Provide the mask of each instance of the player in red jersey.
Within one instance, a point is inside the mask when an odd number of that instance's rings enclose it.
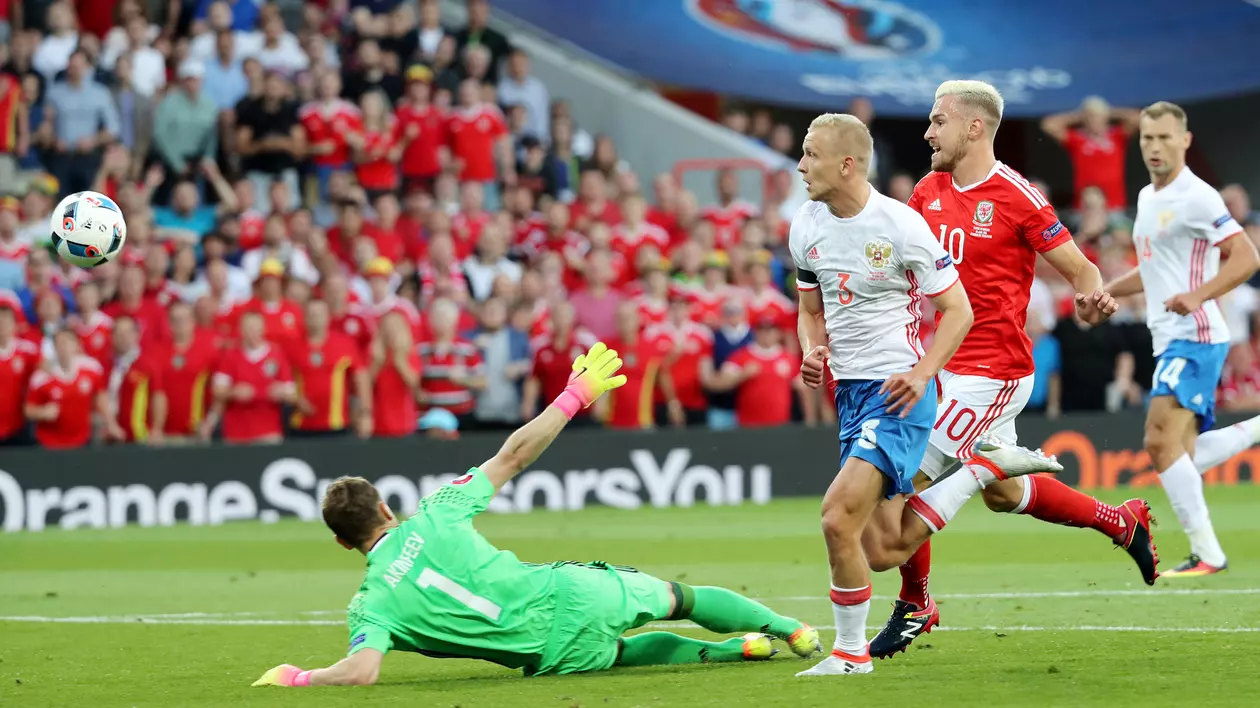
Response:
[[[150,354],[152,350],[141,352],[137,322],[125,316],[116,321],[112,334],[112,345],[106,371],[106,388],[111,410],[119,426],[124,433],[126,442],[148,442],[152,425],[151,407],[153,390],[160,387],[155,357]]]
[[[940,375],[939,413],[915,485],[921,490],[969,456],[980,435],[990,434],[1010,444],[1016,440],[1015,419],[1031,395],[1034,369],[1030,342],[1024,330],[1037,253],[1042,255],[1074,288],[1076,313],[1089,325],[1105,321],[1118,307],[1103,289],[1099,271],[1080,251],[1044,196],[1017,172],[995,159],[992,143],[1002,115],[1003,101],[996,89],[980,81],[949,81],[939,86],[925,137],[932,149],[931,171],[916,187],[908,204],[923,216],[958,269],[976,318],[964,341]],[[994,511],[1026,514],[1051,523],[1096,529],[1130,552],[1147,584],[1155,582],[1157,562],[1146,501],[1132,499],[1117,507],[1092,498],[1049,476],[1027,476],[1000,481],[981,491],[987,506]],[[939,623],[939,610],[927,591],[931,543],[924,543],[901,568],[903,586],[890,620],[870,644],[870,655],[885,658],[905,649],[915,637]]]
[[[242,313],[239,322],[239,345],[224,352],[213,378],[214,405],[204,424],[211,426],[221,419],[223,440],[229,443],[275,443],[283,439],[282,404],[295,402],[296,390],[288,361],[280,347],[269,343],[264,336],[264,319],[259,312],[250,310]]]
[[[17,331],[20,306],[15,298],[2,298],[0,302],[0,447],[8,445],[28,444],[24,406],[29,381],[39,366],[40,359],[39,346],[18,336]]]
[[[213,332],[197,332],[192,306],[182,302],[175,302],[168,311],[171,343],[154,356],[155,382],[153,389],[152,424],[149,435],[151,444],[192,441],[196,436],[208,441],[214,425],[201,429],[209,403],[209,382],[220,355]]]
[[[766,317],[754,322],[755,339],[752,343],[736,351],[724,362],[716,382],[709,388],[716,391],[735,389],[736,420],[741,428],[785,425],[791,422],[792,395],[801,395],[807,389],[798,374],[801,363],[799,357],[783,347],[781,341],[781,321],[772,317]]]
[[[81,346],[85,354],[95,359],[105,367],[108,358],[114,320],[100,310],[100,286],[94,281],[86,281],[75,287],[75,298],[78,312],[68,318],[68,324],[80,338]]]
[[[292,424],[293,436],[316,437],[341,435],[349,431],[352,423],[361,437],[369,437],[371,429],[372,413],[370,384],[362,358],[355,343],[343,335],[330,330],[330,309],[323,300],[311,299],[305,306],[305,336],[291,344],[288,352],[297,385],[297,402]],[[357,399],[353,419],[350,405],[352,396]]]
[[[617,336],[609,340],[608,346],[618,352],[623,361],[621,372],[627,376],[627,384],[613,392],[599,405],[606,408],[605,426],[615,429],[649,429],[654,427],[654,392],[659,388],[672,388],[668,370],[660,365],[669,351],[661,347],[664,340],[648,340],[642,336],[639,307],[632,301],[622,301],[617,312]]]
[[[78,337],[70,329],[62,329],[55,334],[53,342],[55,355],[47,368],[38,370],[31,377],[25,403],[25,416],[35,423],[34,434],[36,441],[47,449],[66,449],[86,446],[92,438],[92,417],[94,413],[106,421],[107,438],[122,439],[124,434],[110,414],[108,401],[106,396],[103,370],[95,360],[81,354]]]

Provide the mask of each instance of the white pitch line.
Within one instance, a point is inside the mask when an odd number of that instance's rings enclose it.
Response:
[[[1129,596],[1221,596],[1260,594],[1260,588],[1215,589],[1211,588],[1191,589],[1128,589],[1032,592],[931,594],[937,600],[954,599],[1007,599],[1011,600],[1045,598],[1067,598]],[[763,602],[829,601],[828,596],[781,596],[757,598]],[[872,595],[872,599],[885,600],[895,600],[895,596]]]
[[[344,621],[303,619],[259,619],[255,618],[227,619],[192,617],[170,617],[139,615],[124,616],[80,616],[60,617],[38,616],[0,616],[0,622],[52,623],[57,624],[129,624],[223,626],[344,626]],[[1063,631],[1096,632],[1154,632],[1202,634],[1207,633],[1260,633],[1260,627],[1163,627],[1084,625],[1050,626],[993,626],[966,627],[940,626],[933,631],[976,632],[984,631],[1003,632],[1040,632]],[[690,622],[651,622],[644,627],[656,629],[689,629],[700,628],[697,624]],[[815,629],[826,630],[835,630],[833,625],[818,625]],[[867,630],[878,630],[882,626],[872,625]]]

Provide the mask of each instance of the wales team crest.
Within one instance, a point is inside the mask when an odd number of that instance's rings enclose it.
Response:
[[[984,199],[977,204],[974,214],[974,222],[978,225],[987,225],[992,223],[995,213],[995,206],[993,202]]]

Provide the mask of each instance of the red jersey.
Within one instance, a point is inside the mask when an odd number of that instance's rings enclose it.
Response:
[[[440,269],[429,262],[421,262],[416,264],[416,275],[420,285],[420,294],[423,302],[427,302],[432,298],[438,278],[443,276],[449,278],[457,287],[466,288],[466,277],[459,262],[455,262],[445,269]]]
[[[737,199],[725,206],[709,206],[704,208],[701,213],[701,218],[713,225],[714,229],[716,247],[721,250],[726,250],[739,243],[740,237],[740,230],[745,222],[758,216],[760,212],[756,205]]]
[[[339,315],[332,315],[330,323],[330,330],[350,339],[356,346],[361,358],[366,356],[371,344],[374,334],[372,319],[358,312],[349,311]]]
[[[427,407],[444,408],[457,415],[470,414],[475,404],[475,393],[453,379],[460,377],[468,377],[482,375],[484,367],[479,349],[469,342],[458,339],[444,346],[440,346],[434,342],[422,342],[417,348],[422,364],[421,389],[425,395]]]
[[[375,224],[365,220],[356,234],[351,235],[345,232],[341,225],[336,225],[327,230],[326,237],[330,251],[345,265],[353,271],[355,267],[354,258],[354,248],[358,239],[363,238],[371,239],[375,244],[380,255],[388,257],[392,254],[401,254],[403,247],[401,240],[396,234],[387,233]]]
[[[410,435],[415,432],[418,418],[418,408],[414,390],[408,386],[390,358],[388,358],[373,382],[373,391],[374,437],[400,437]],[[408,362],[413,371],[423,374],[421,359],[417,353],[413,352],[408,355]]]
[[[15,242],[6,243],[0,240],[0,261],[9,261],[20,264],[24,267],[30,254],[30,248],[28,244],[14,241]],[[5,76],[0,74],[0,81]]]
[[[20,80],[12,74],[0,73],[0,153],[13,153],[16,147],[17,137],[17,114],[26,109],[21,98],[21,87]]]
[[[453,156],[464,161],[459,177],[460,181],[490,182],[498,179],[495,156],[495,143],[509,133],[502,113],[497,106],[487,105],[459,109],[449,118],[448,126]]]
[[[180,297],[179,293],[170,281],[163,278],[155,284],[151,282],[146,283],[144,297],[153,302],[164,311],[173,302],[179,301]]]
[[[661,361],[668,352],[661,349],[659,344],[664,340],[650,341],[641,337],[632,345],[618,338],[609,341],[608,346],[617,351],[624,364],[618,373],[627,375],[627,384],[608,393],[609,405],[609,415],[605,423],[609,428],[624,429],[644,429],[654,427],[654,401]]]
[[[349,133],[362,131],[362,115],[358,107],[344,99],[335,99],[327,104],[317,101],[311,101],[302,106],[298,113],[298,120],[306,132],[308,145],[313,145],[332,142],[334,148],[331,153],[315,155],[311,159],[316,166],[340,167],[350,163],[350,149],[344,137]]]
[[[745,303],[748,322],[754,326],[760,319],[773,319],[779,327],[787,329],[794,329],[797,308],[795,303],[780,291],[772,287],[767,287],[759,292],[749,289],[745,291]]]
[[[538,404],[540,410],[548,405],[565,390],[569,377],[572,373],[572,364],[576,357],[587,352],[591,343],[590,338],[575,332],[568,337],[564,346],[558,346],[554,340],[549,337],[536,348],[531,376],[539,380],[540,392]],[[584,409],[576,415],[581,416],[589,415],[589,409]]]
[[[484,228],[492,219],[492,215],[485,211],[471,214],[461,211],[451,219],[451,230],[456,259],[462,260],[472,254]]]
[[[742,383],[736,392],[736,417],[740,427],[753,427],[785,425],[791,421],[792,393],[792,383],[800,368],[800,360],[780,346],[764,349],[752,344],[736,351],[723,365],[723,369],[731,368],[741,370],[751,366],[755,366],[758,372]]]
[[[659,299],[643,294],[636,297],[636,302],[641,330],[652,326],[664,324],[668,317],[669,302],[665,299]]]
[[[14,337],[8,346],[0,349],[0,441],[17,434],[25,426],[25,417],[23,409],[26,398],[28,386],[32,376],[39,366],[40,358],[39,347],[27,340]]]
[[[397,144],[397,133],[391,126],[382,131],[365,131],[363,135],[364,143],[363,152],[367,160],[356,163],[356,175],[361,188],[372,191],[389,191],[397,189],[399,182],[399,175],[397,165],[389,159],[389,153]]]
[[[1102,138],[1094,138],[1077,129],[1069,129],[1063,143],[1073,165],[1073,177],[1076,207],[1081,208],[1081,195],[1085,188],[1096,185],[1106,196],[1108,209],[1124,209],[1127,205],[1125,181],[1125,164],[1129,134],[1122,126],[1112,126]]]
[[[292,344],[289,350],[289,358],[300,397],[309,402],[315,409],[314,413],[306,416],[299,411],[293,414],[293,427],[307,431],[336,431],[345,429],[350,423],[350,398],[354,394],[353,375],[363,369],[363,363],[355,343],[346,337],[330,332],[323,342],[316,344],[304,338]]]
[[[688,322],[678,329],[668,323],[648,329],[643,336],[649,340],[660,340],[653,343],[674,360],[670,368],[676,395],[685,409],[700,410],[707,408],[708,401],[700,382],[699,368],[701,360],[705,358],[711,359],[713,354],[713,334],[707,328]]]
[[[96,398],[104,389],[104,373],[99,363],[89,357],[79,356],[69,372],[52,372],[41,369],[34,372],[30,379],[26,402],[33,405],[45,405],[51,403],[58,405],[58,415],[53,421],[36,422],[34,432],[36,441],[42,446],[49,449],[65,449],[85,446],[90,442],[92,433],[92,415],[96,406]]]
[[[110,352],[112,339],[113,319],[99,310],[85,318],[81,316],[72,316],[69,321],[70,326],[79,337],[83,353],[98,361],[103,367],[107,366],[111,357]]]
[[[152,299],[145,298],[137,307],[127,307],[120,301],[115,301],[102,307],[101,311],[115,321],[122,316],[128,316],[135,320],[141,339],[141,346],[147,346],[169,342],[169,326],[166,311]]]
[[[238,249],[243,252],[262,247],[263,243],[263,234],[265,227],[266,217],[258,211],[251,209],[239,214],[240,235],[237,242]]]
[[[404,176],[410,178],[434,178],[442,171],[438,153],[441,147],[448,145],[450,139],[446,115],[439,109],[431,105],[421,108],[403,104],[395,112],[395,128],[399,140],[406,144],[401,158],[401,171]]]
[[[196,434],[205,416],[209,403],[208,388],[210,378],[217,365],[220,353],[211,335],[196,336],[187,346],[182,348],[172,343],[154,357],[155,382],[154,393],[162,392],[167,400],[167,414],[164,430],[165,435],[181,437],[192,436]]]
[[[148,440],[150,426],[150,403],[153,391],[161,389],[157,378],[160,374],[158,368],[159,358],[139,353],[133,361],[111,360],[106,387],[117,422],[126,434],[127,443]]]
[[[304,316],[302,310],[297,304],[283,299],[277,302],[265,303],[257,298],[253,298],[238,306],[234,316],[238,322],[241,315],[248,312],[256,312],[262,314],[265,335],[267,339],[284,347],[303,336],[304,326]]]
[[[1019,379],[1033,372],[1032,345],[1024,330],[1037,253],[1049,251],[1072,239],[1043,195],[1014,170],[998,161],[985,180],[960,190],[948,173],[932,172],[917,184],[908,204],[923,216],[955,264],[976,318],[964,341],[945,368],[954,373],[1003,380]]]
[[[690,319],[711,329],[715,329],[721,325],[722,316],[721,311],[723,303],[727,300],[737,297],[736,291],[729,286],[724,285],[715,290],[708,290],[702,286],[691,288],[687,291],[691,304]]]
[[[292,384],[291,368],[286,357],[280,348],[271,344],[265,344],[256,351],[246,352],[237,346],[224,352],[214,375],[215,384],[231,387],[242,383],[252,387],[252,398],[246,401],[228,400],[222,421],[223,439],[228,442],[249,442],[283,433],[281,404],[271,399],[270,388],[275,384]]]
[[[633,228],[623,223],[613,227],[611,231],[611,248],[622,255],[632,267],[637,267],[639,250],[647,246],[654,246],[662,256],[666,256],[670,253],[671,241],[670,236],[664,229],[648,222],[644,222]]]
[[[593,204],[580,199],[570,205],[570,228],[581,230],[587,228],[586,221],[596,221],[604,223],[611,227],[621,223],[622,219],[620,208],[616,202],[606,199],[600,204]]]

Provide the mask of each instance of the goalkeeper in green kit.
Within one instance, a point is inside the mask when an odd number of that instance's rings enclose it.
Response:
[[[409,651],[435,657],[480,659],[523,670],[526,675],[575,673],[628,666],[759,660],[774,656],[773,638],[784,640],[795,654],[805,658],[821,650],[817,630],[731,591],[664,581],[634,570],[602,563],[523,564],[513,553],[495,548],[472,526],[473,517],[485,510],[495,492],[539,457],[576,413],[627,380],[616,373],[623,362],[601,342],[576,359],[567,388],[543,413],[513,433],[494,457],[424,498],[411,518],[400,523],[368,480],[344,476],[328,487],[323,504],[323,518],[342,546],[362,552],[368,558],[365,578],[348,606],[349,655],[330,667],[305,670],[285,663],[266,672],[254,686],[367,685],[376,682],[384,654],[390,650]],[[741,637],[711,643],[667,632],[649,632],[623,638],[622,633],[656,620],[688,620],[717,633],[747,632]]]

